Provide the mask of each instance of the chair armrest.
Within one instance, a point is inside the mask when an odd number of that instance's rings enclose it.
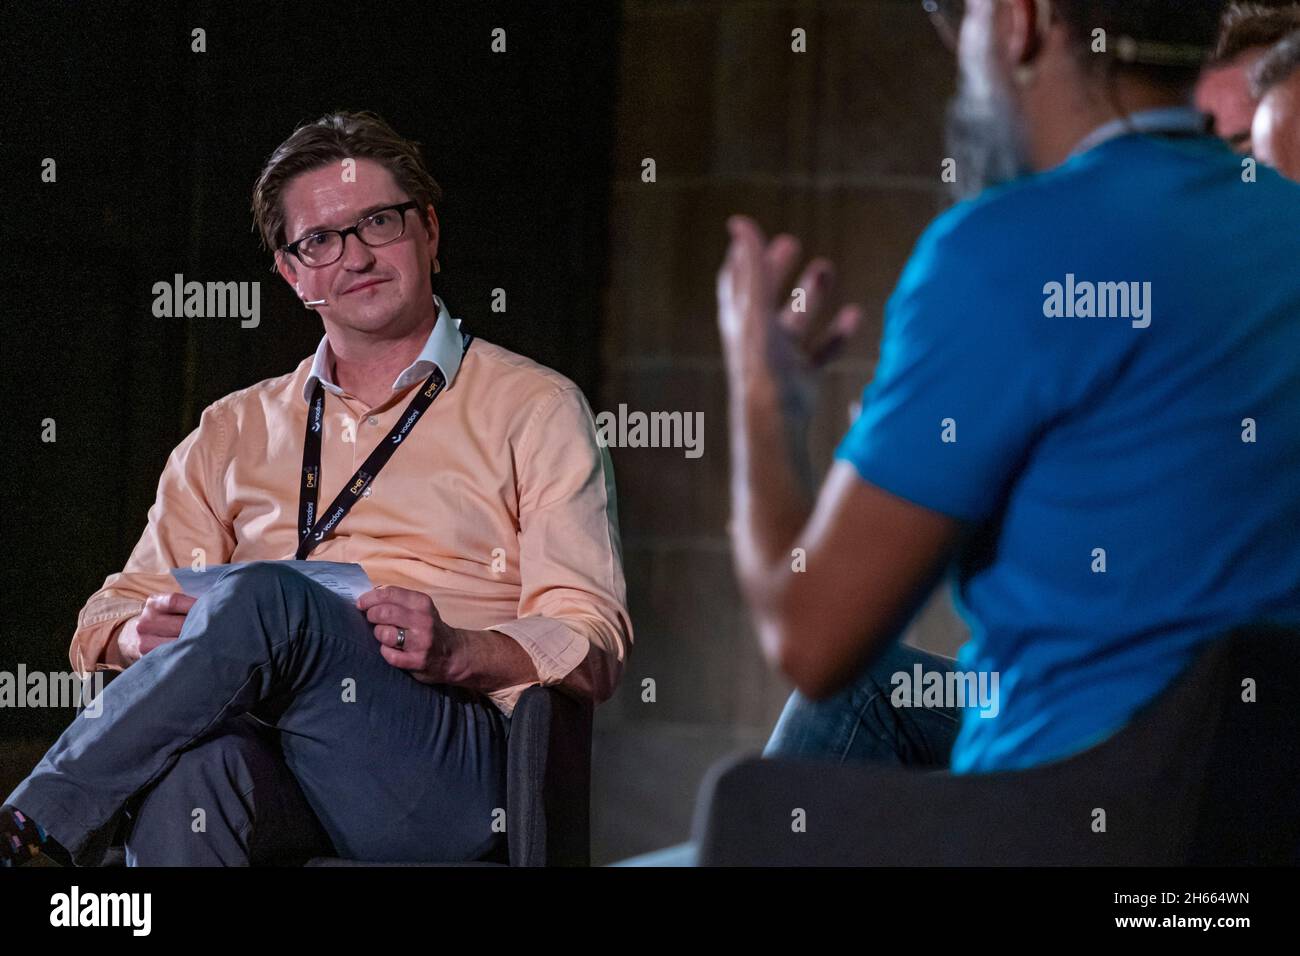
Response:
[[[590,862],[590,776],[593,705],[550,687],[534,686],[524,690],[513,711],[508,744],[507,788],[508,792],[507,830],[511,866],[588,866]]]

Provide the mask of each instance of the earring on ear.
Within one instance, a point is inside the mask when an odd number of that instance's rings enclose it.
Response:
[[[434,274],[440,273],[441,270],[439,260],[435,257],[432,263],[432,270]]]
[[[1013,73],[1013,77],[1016,84],[1021,88],[1025,88],[1031,85],[1035,76],[1035,67],[1031,64],[1020,64],[1015,69]]]

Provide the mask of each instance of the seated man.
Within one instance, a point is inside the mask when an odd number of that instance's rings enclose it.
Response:
[[[1300,187],[1261,167],[1256,181],[1190,105],[1197,69],[1188,51],[1212,46],[1220,3],[1187,8],[1171,0],[970,0],[960,24],[961,88],[953,113],[952,150],[958,182],[976,196],[945,213],[923,234],[887,305],[880,363],[814,504],[801,481],[810,387],[817,367],[859,323],[860,310],[848,305],[825,323],[813,318],[830,293],[831,265],[815,259],[797,281],[807,311],[796,311],[785,294],[800,252],[793,236],[766,240],[753,220],[733,217],[730,249],[718,278],[719,318],[730,386],[734,560],[767,659],[813,703],[879,698],[882,656],[940,575],[949,570],[971,633],[955,667],[998,691],[992,707],[964,706],[949,766],[957,773],[1019,769],[1065,758],[1110,737],[1173,681],[1209,642],[1238,625],[1266,621],[1300,624],[1300,321]],[[689,863],[689,848],[630,862]],[[1112,55],[1092,52],[1093,28],[1105,29]]]
[[[254,217],[281,275],[322,319],[326,336],[293,372],[234,392],[212,404],[168,460],[144,533],[125,567],[87,601],[70,649],[76,671],[121,670],[96,705],[73,722],[0,810],[0,859],[20,863],[40,849],[83,865],[96,863],[126,811],[128,863],[142,865],[290,863],[323,853],[370,861],[461,861],[502,857],[506,742],[512,708],[525,688],[542,683],[600,703],[612,695],[631,646],[610,462],[581,391],[562,375],[467,333],[431,292],[440,235],[434,205],[441,195],[416,148],[371,113],[340,113],[297,129],[272,155],[254,187]],[[284,564],[260,563],[224,570],[198,601],[179,592],[169,568],[307,558],[361,564],[375,586],[354,605]]]

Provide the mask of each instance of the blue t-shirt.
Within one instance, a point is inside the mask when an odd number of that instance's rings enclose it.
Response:
[[[958,656],[958,670],[998,672],[998,714],[988,718],[967,707],[951,761],[958,773],[1026,767],[1075,753],[1108,737],[1175,678],[1207,640],[1236,625],[1258,620],[1300,622],[1300,188],[1260,165],[1255,183],[1244,181],[1241,159],[1209,136],[1175,139],[1132,135],[1110,140],[1052,170],[996,188],[945,213],[924,232],[888,303],[880,361],[859,416],[837,450],[871,485],[970,525],[953,569],[956,603],[972,632]]]

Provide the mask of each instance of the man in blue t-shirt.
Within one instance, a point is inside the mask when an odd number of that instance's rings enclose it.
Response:
[[[719,317],[730,395],[734,560],[766,658],[796,685],[765,754],[951,767],[961,773],[1019,768],[1064,758],[1108,738],[1171,683],[1208,642],[1239,624],[1300,618],[1300,188],[1206,134],[1205,119],[1188,107],[1202,58],[1213,44],[1223,3],[1158,0],[970,0],[929,5],[943,33],[960,41],[961,87],[950,113],[950,148],[942,166],[967,198],[924,232],[888,303],[879,366],[820,492],[810,488],[805,436],[818,371],[860,323],[855,305],[819,320],[834,283],[831,263],[815,258],[786,297],[800,251],[793,236],[766,239],[752,219],[732,217],[731,245],[718,279]],[[955,663],[897,643],[898,634],[946,570],[972,634]],[[695,848],[688,843],[624,862],[628,865],[689,865]]]
[[[957,772],[1015,769],[1066,757],[1109,737],[1174,680],[1209,641],[1241,623],[1300,622],[1300,190],[1206,134],[1203,118],[1188,107],[1200,51],[1212,46],[1219,4],[1188,9],[1169,0],[970,0],[960,29],[962,85],[953,109],[950,169],[969,198],[935,221],[920,240],[887,306],[880,363],[816,502],[803,495],[798,450],[813,372],[859,320],[850,306],[816,329],[832,268],[822,259],[810,263],[795,287],[806,292],[807,312],[781,305],[800,252],[792,236],[767,241],[752,220],[733,217],[731,249],[719,277],[720,322],[731,391],[735,561],[767,658],[799,688],[767,752],[807,754],[808,725],[850,727],[853,707],[880,698],[897,635],[940,572],[951,568],[958,605],[972,631],[949,675],[903,674],[893,706],[956,706],[962,719],[950,760]],[[799,714],[826,701],[846,714]],[[1094,48],[1097,27],[1109,38],[1111,54]]]
[[[836,451],[861,480],[912,504],[961,522],[969,531],[956,554],[955,591],[973,634],[958,656],[958,671],[1000,673],[1000,708],[990,720],[967,708],[951,760],[954,771],[1018,768],[1067,755],[1106,738],[1184,669],[1202,643],[1239,624],[1261,619],[1300,620],[1300,191],[1266,170],[1245,182],[1239,158],[1214,139],[1121,133],[1080,151],[1050,172],[986,192],[942,217],[924,234],[889,304],[881,359],[859,417]]]

